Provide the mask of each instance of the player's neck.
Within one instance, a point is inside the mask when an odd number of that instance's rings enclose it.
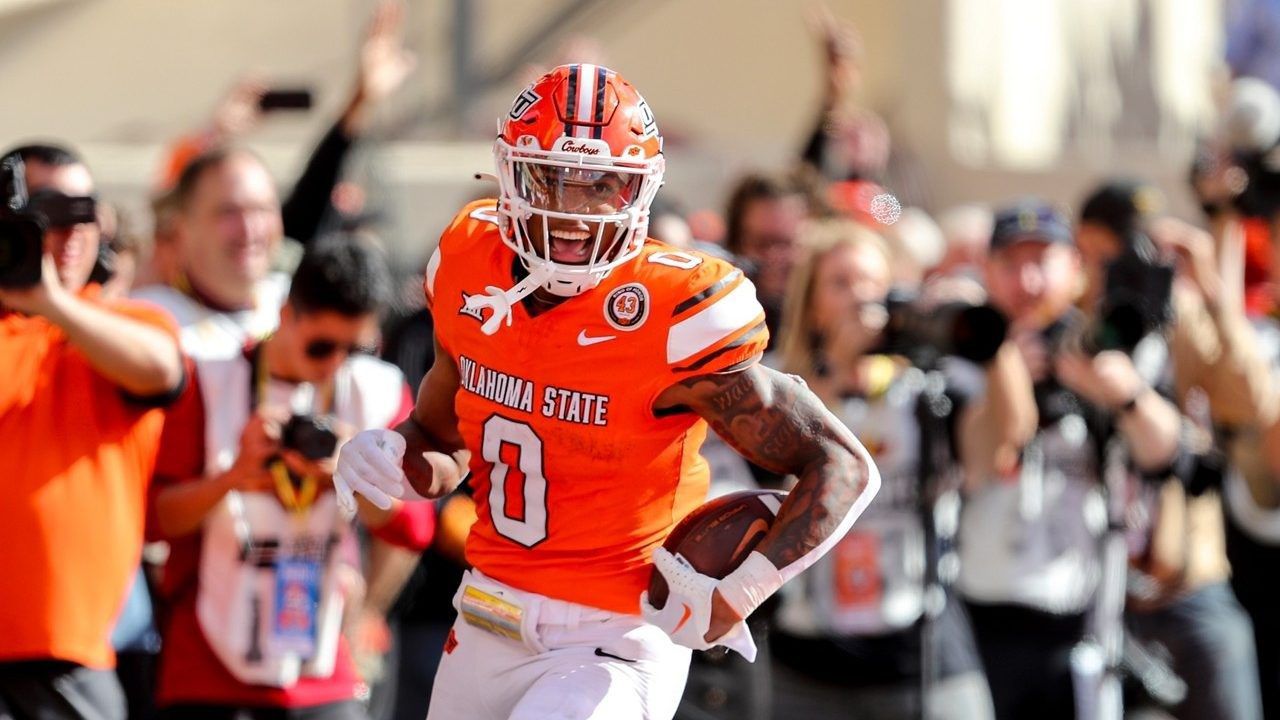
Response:
[[[540,287],[522,299],[522,303],[530,317],[535,317],[554,308],[569,298],[554,295]],[[527,277],[528,273],[519,261],[514,261],[512,271],[515,281],[519,282]]]
[[[544,290],[539,289],[522,299],[527,311],[531,317],[539,315],[552,309],[559,305],[568,298],[551,295]]]

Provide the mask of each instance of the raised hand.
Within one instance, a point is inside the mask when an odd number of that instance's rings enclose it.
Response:
[[[405,6],[398,0],[388,0],[379,4],[369,25],[360,50],[357,84],[357,92],[365,102],[375,103],[381,101],[398,89],[416,65],[416,56],[404,47],[401,38],[406,11]]]

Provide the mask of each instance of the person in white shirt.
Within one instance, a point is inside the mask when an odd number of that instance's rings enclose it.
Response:
[[[270,271],[271,262],[283,238],[280,203],[274,182],[260,160],[247,150],[219,149],[202,154],[185,168],[175,189],[176,227],[180,273],[174,285],[147,286],[135,292],[134,297],[157,303],[174,315],[180,327],[183,350],[197,360],[235,356],[248,340],[260,339],[274,330],[289,284],[288,276]]]
[[[1128,354],[1115,349],[1086,355],[1080,348],[1086,324],[1072,309],[1080,288],[1081,262],[1069,221],[1051,205],[1027,199],[997,213],[985,272],[990,302],[1009,318],[1011,336],[1029,372],[979,380],[973,394],[979,404],[998,403],[1009,397],[1034,397],[1035,433],[998,450],[990,441],[960,442],[967,491],[959,526],[960,572],[957,585],[965,600],[988,675],[998,718],[1075,718],[1074,694],[1069,654],[1085,632],[1085,615],[1093,603],[1101,571],[1098,539],[1108,520],[1100,488],[1104,472],[1117,452],[1124,459],[1121,472],[1156,473],[1169,467],[1178,449],[1180,418],[1177,408],[1152,389]]]

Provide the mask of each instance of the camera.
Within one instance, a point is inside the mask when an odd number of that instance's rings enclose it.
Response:
[[[1175,270],[1173,264],[1161,261],[1158,257],[1154,243],[1144,233],[1134,233],[1127,240],[1124,251],[1106,267],[1104,292],[1093,319],[1084,330],[1080,348],[1090,356],[1105,350],[1119,350],[1129,354],[1147,334],[1163,329],[1172,318],[1172,288]]]
[[[41,275],[45,221],[41,216],[30,209],[25,182],[25,166],[20,156],[13,154],[0,160],[0,221],[0,287],[13,288],[30,287],[40,282]]]
[[[894,289],[883,303],[888,317],[880,341],[874,352],[902,355],[918,367],[933,368],[944,356],[955,356],[977,363],[984,363],[992,359],[1006,338],[1007,320],[999,311],[987,305],[975,305],[957,302],[926,308],[920,306],[914,293]]]
[[[283,448],[294,450],[309,460],[320,460],[332,456],[337,446],[337,436],[333,429],[332,419],[326,416],[316,416],[308,414],[294,414],[282,428],[281,443]]]
[[[43,240],[46,230],[51,227],[67,227],[97,221],[96,199],[91,196],[69,196],[57,190],[47,188],[29,194],[26,182],[25,164],[19,155],[15,153],[0,159],[0,230],[0,287],[17,288],[31,287],[39,283],[42,275]]]

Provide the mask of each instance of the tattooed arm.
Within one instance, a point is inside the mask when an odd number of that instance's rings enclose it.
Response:
[[[840,539],[879,489],[879,476],[865,448],[798,378],[755,364],[740,370],[694,377],[669,388],[658,398],[656,409],[687,408],[705,418],[717,433],[747,459],[775,472],[793,475],[799,480],[780,509],[777,520],[756,550],[774,565],[784,582],[808,567]],[[713,600],[713,618],[708,640],[719,637],[740,618],[728,607],[718,590]]]

